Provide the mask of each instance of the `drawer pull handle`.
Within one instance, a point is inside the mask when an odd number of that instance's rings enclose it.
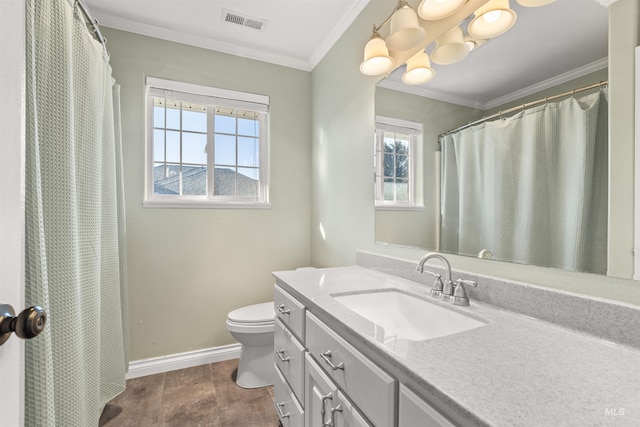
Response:
[[[336,426],[334,416],[335,412],[343,412],[343,407],[339,404],[334,408],[330,408],[330,415],[331,417],[329,421],[323,422],[322,426],[325,427],[332,427]]]
[[[291,310],[287,308],[286,307],[284,304],[280,304],[282,305],[277,306],[278,311],[282,314],[285,315],[290,314],[291,312]]]
[[[327,350],[326,352],[322,353],[321,354],[321,358],[330,366],[332,370],[344,370],[344,363],[342,363],[342,362],[337,365],[336,365],[329,359],[333,356],[331,350]]]
[[[333,398],[332,393],[328,393],[327,395],[321,396],[323,395],[320,396],[321,400],[321,408],[320,412],[321,418],[321,426],[326,426],[325,417],[325,404],[326,400],[332,400]]]
[[[284,362],[288,362],[290,361],[290,357],[284,357],[285,348],[280,350],[276,351],[276,353],[281,361]]]
[[[283,407],[284,409],[285,403],[283,402],[276,404],[276,407],[279,414],[280,418],[284,419],[285,418],[289,418],[290,416],[290,412],[284,413]]]

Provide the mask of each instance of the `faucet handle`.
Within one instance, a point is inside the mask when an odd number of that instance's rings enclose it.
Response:
[[[451,303],[455,305],[468,306],[469,304],[469,299],[465,289],[464,285],[467,285],[475,287],[477,286],[477,282],[469,280],[457,279],[454,285],[454,290],[453,295],[451,298]]]

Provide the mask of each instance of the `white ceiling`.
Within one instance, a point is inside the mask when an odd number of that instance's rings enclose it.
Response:
[[[101,25],[309,71],[317,64],[371,0],[84,0]],[[380,85],[463,105],[486,109],[605,67],[607,63],[607,10],[604,5],[611,0],[559,0],[544,7],[526,8],[511,0],[511,6],[519,16],[515,26],[505,34],[492,40],[459,63],[445,66],[433,64],[437,74],[435,79],[421,87],[399,84],[403,66]],[[221,21],[224,9],[231,12],[267,21],[262,31]],[[409,0],[410,5],[417,6],[420,0]]]
[[[140,34],[187,44],[309,71],[320,61],[369,2],[369,0],[84,0],[101,25]],[[262,31],[222,21],[223,9],[267,22]]]

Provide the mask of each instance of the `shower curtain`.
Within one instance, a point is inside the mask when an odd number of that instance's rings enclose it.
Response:
[[[94,39],[80,10],[73,0],[27,0],[26,97],[26,128],[27,134],[25,176],[26,278],[25,295],[26,305],[41,305],[48,313],[48,323],[42,334],[26,343],[25,368],[25,425],[30,426],[96,426],[105,403],[124,390],[127,365],[126,272],[125,236],[118,86],[113,81],[107,55],[100,43]]]
[[[470,127],[442,138],[442,222],[441,247],[443,251],[475,256],[483,249],[491,250],[494,259],[534,265],[606,274],[607,261],[608,115],[606,89],[578,98],[574,97],[523,111],[512,117]]]

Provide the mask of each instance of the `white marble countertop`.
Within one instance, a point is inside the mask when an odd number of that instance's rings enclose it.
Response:
[[[640,426],[640,349],[611,342],[536,319],[472,300],[470,307],[457,307],[428,297],[429,287],[404,279],[356,266],[335,268],[274,272],[277,283],[303,302],[309,310],[353,340],[354,345],[376,361],[381,361],[403,378],[425,391],[456,414],[455,418],[469,425],[510,426]],[[389,290],[398,289],[404,292],[423,297],[429,301],[467,314],[485,322],[485,326],[456,334],[424,341],[409,341],[392,352],[376,340],[373,323],[356,314],[335,300],[331,294]]]

